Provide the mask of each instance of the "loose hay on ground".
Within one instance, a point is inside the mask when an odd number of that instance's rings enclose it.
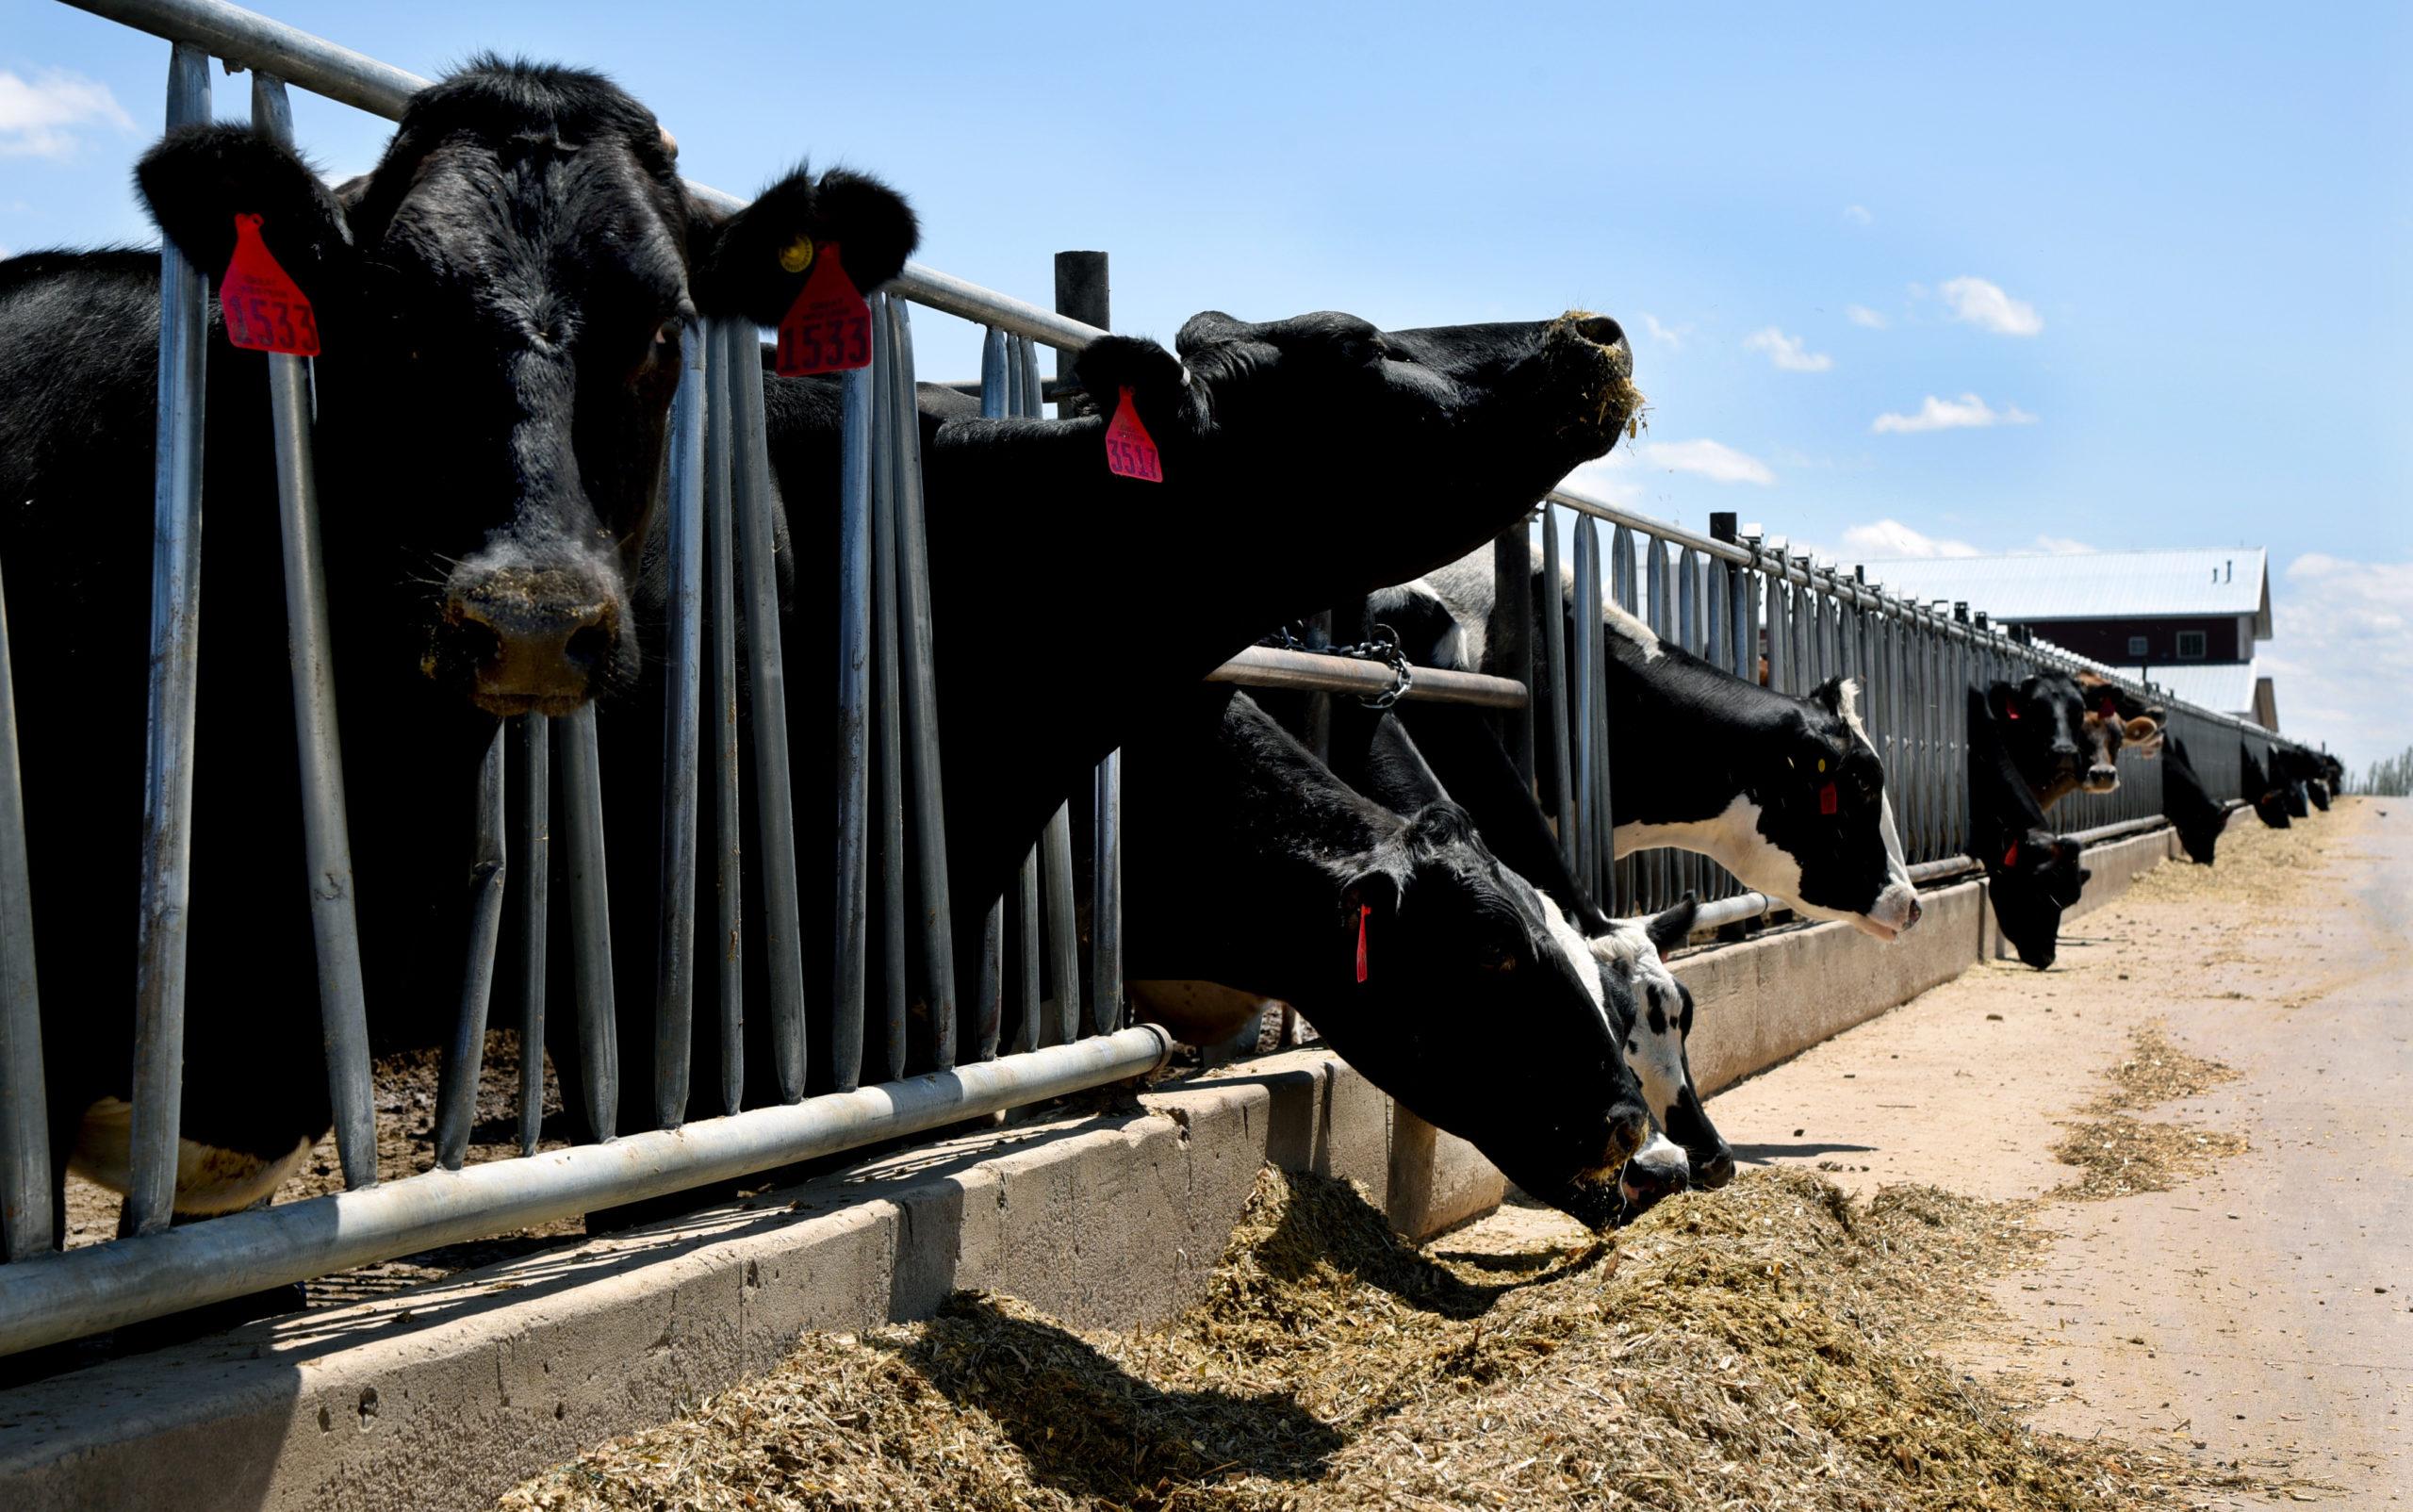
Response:
[[[1978,1306],[1978,1280],[2016,1261],[2038,1242],[2016,1211],[1926,1189],[1891,1189],[1862,1205],[1806,1173],[1752,1173],[1721,1193],[1671,1199],[1611,1242],[1544,1241],[1485,1254],[1409,1248],[1353,1189],[1325,1179],[1264,1173],[1206,1297],[1164,1330],[1130,1337],[1075,1333],[1009,1298],[960,1292],[932,1322],[856,1336],[813,1335],[773,1374],[708,1399],[677,1422],[612,1443],[521,1485],[502,1500],[512,1509],[698,1507],[1245,1508],[1570,1506],[2016,1509],[2186,1504],[2191,1491],[2242,1485],[2180,1457],[2030,1432],[1999,1396],[1926,1354],[1926,1343]]]
[[[2053,1190],[2047,1197],[2076,1201],[2095,1201],[2142,1192],[2166,1191],[2251,1148],[2243,1136],[2183,1123],[2142,1121],[2127,1113],[2199,1093],[2238,1076],[2233,1068],[2181,1049],[2169,1040],[2159,1025],[2146,1025],[2133,1033],[2130,1056],[2105,1072],[2106,1088],[2081,1110],[2095,1117],[2065,1126],[2069,1132],[2051,1151],[2059,1161],[2078,1168],[2080,1176]]]

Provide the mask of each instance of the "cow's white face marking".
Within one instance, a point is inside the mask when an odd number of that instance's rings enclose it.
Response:
[[[173,1210],[178,1214],[208,1216],[239,1210],[273,1193],[313,1147],[316,1141],[304,1137],[289,1154],[267,1159],[180,1138]],[[94,1101],[84,1112],[68,1167],[76,1174],[123,1194],[130,1186],[131,1103],[112,1095]]]
[[[1535,888],[1535,896],[1544,915],[1551,940],[1562,953],[1569,969],[1583,985],[1603,1025],[1613,1039],[1617,1036],[1616,1027],[1610,1018],[1586,938],[1564,914],[1551,897]]]
[[[1585,941],[1593,958],[1627,984],[1634,1009],[1634,1021],[1621,1043],[1627,1061],[1641,1086],[1648,1109],[1663,1126],[1670,1124],[1687,1080],[1682,1021],[1682,991],[1647,934],[1647,918],[1613,920],[1609,931]]]
[[[1628,1203],[1637,1204],[1686,1189],[1690,1183],[1689,1159],[1683,1149],[1654,1126],[1644,1144],[1619,1175],[1619,1192]]]

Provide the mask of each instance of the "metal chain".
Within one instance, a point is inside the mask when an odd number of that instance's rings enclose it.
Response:
[[[1292,621],[1261,637],[1256,644],[1283,649],[1379,662],[1390,666],[1394,680],[1393,687],[1379,694],[1360,696],[1357,701],[1371,710],[1387,710],[1397,703],[1413,686],[1414,666],[1407,658],[1393,628],[1380,623],[1371,627],[1371,639],[1352,645],[1311,648],[1293,629]]]

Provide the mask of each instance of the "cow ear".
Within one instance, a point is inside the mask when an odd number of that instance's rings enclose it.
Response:
[[[1472,840],[1476,834],[1473,821],[1466,810],[1449,799],[1436,799],[1424,805],[1410,820],[1406,838],[1418,854],[1430,854],[1444,847]]]
[[[1810,700],[1825,708],[1830,713],[1840,715],[1846,699],[1846,680],[1841,677],[1831,677],[1814,686],[1807,696]]]
[[[1989,684],[1986,693],[1986,699],[1989,710],[1997,721],[2007,720],[2011,717],[2010,711],[2018,692],[2013,685],[2005,682],[1997,681]]]
[[[1401,881],[1393,872],[1377,864],[1350,879],[1342,892],[1340,900],[1343,921],[1353,926],[1360,917],[1360,908],[1370,910],[1372,915],[1387,919],[1398,914],[1401,895]]]
[[[2126,720],[2124,729],[2125,739],[2130,742],[2142,743],[2152,738],[2161,728],[2154,719],[2143,717]]]
[[[172,130],[140,158],[136,169],[137,187],[147,209],[168,241],[214,281],[226,270],[236,244],[235,216],[249,214],[261,217],[260,236],[272,256],[308,298],[322,298],[329,278],[351,265],[351,234],[335,194],[293,150],[244,125],[202,123]]]
[[[1688,890],[1677,903],[1651,918],[1646,928],[1646,932],[1662,959],[1672,949],[1682,945],[1689,938],[1698,912],[1697,895]]]
[[[765,326],[779,323],[814,271],[821,246],[838,243],[846,275],[858,289],[869,291],[895,277],[918,244],[918,222],[907,201],[874,177],[834,169],[816,179],[801,167],[764,190],[748,207],[723,218],[698,208],[690,230],[690,245],[698,250],[690,287],[698,310],[708,315],[740,315]]]
[[[1122,389],[1129,388],[1141,420],[1161,449],[1170,438],[1195,434],[1203,428],[1203,402],[1181,361],[1152,339],[1108,335],[1092,341],[1075,359],[1075,377],[1102,415],[1114,415]]]

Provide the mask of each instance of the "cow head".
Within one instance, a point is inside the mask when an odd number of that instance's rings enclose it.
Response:
[[[1575,311],[1551,320],[1384,331],[1354,316],[1325,312],[1258,323],[1207,311],[1184,324],[1172,353],[1151,341],[1118,336],[1094,341],[1077,359],[1078,381],[1109,416],[1124,392],[1158,448],[1167,485],[1193,484],[1221,497],[1271,509],[1289,499],[1303,504],[1280,517],[1287,554],[1350,565],[1365,588],[1403,581],[1462,554],[1498,531],[1497,503],[1530,503],[1578,464],[1607,452],[1642,403],[1632,383],[1632,353],[1617,321]],[[1408,510],[1465,527],[1455,539],[1444,530],[1386,531],[1383,513]]]
[[[1990,900],[1998,925],[2024,962],[2041,971],[2049,968],[2056,959],[2059,927],[2063,911],[2078,902],[2091,873],[2080,865],[2081,845],[2037,827],[1980,839],[1981,856],[1990,884]]]
[[[1799,912],[1812,917],[1842,920],[1880,940],[1890,941],[1917,923],[1923,912],[1907,869],[1885,787],[1883,764],[1858,718],[1856,682],[1830,678],[1788,710],[1776,728],[1746,752],[1741,799],[1754,818],[1750,836],[1724,846],[1716,858],[1751,886],[1789,899]]]
[[[2088,706],[2089,723],[2116,728],[2117,737],[2112,744],[2113,750],[2125,748],[2141,759],[2156,759],[2161,754],[2167,719],[2167,707],[2152,702],[2095,673],[2080,671],[2074,677]]]
[[[1322,973],[1338,978],[1331,991],[1308,994],[1338,1009],[1316,1016],[1317,1028],[1352,1065],[1418,1115],[1471,1142],[1521,1189],[1597,1229],[1612,1224],[1620,1210],[1619,1171],[1643,1144],[1650,1121],[1592,982],[1555,938],[1542,897],[1486,850],[1463,809],[1446,800],[1428,804],[1371,853],[1350,860],[1337,876],[1338,911]]]
[[[2273,750],[2273,764],[2267,768],[2250,746],[2241,742],[2241,786],[2242,794],[2254,808],[2257,818],[2268,827],[2278,829],[2291,828],[2288,789],[2276,771],[2276,751]]]
[[[1730,1183],[1735,1171],[1732,1150],[1709,1119],[1690,1074],[1686,1045],[1694,1016],[1694,1001],[1688,989],[1666,968],[1664,956],[1688,939],[1697,912],[1697,898],[1688,892],[1678,903],[1654,917],[1616,920],[1608,932],[1591,937],[1586,945],[1597,963],[1626,1057],[1658,1126],[1682,1155],[1681,1180],[1666,1179],[1671,1161],[1651,1162],[1649,1148],[1631,1164],[1624,1185],[1629,1217],[1636,1216],[1667,1192],[1690,1187],[1714,1190]]]
[[[2163,812],[2176,829],[2183,846],[2191,862],[2208,866],[2214,864],[2217,843],[2226,826],[2227,809],[2208,793],[2180,739],[2170,735],[2163,775]]]
[[[2020,774],[2041,803],[2048,806],[2076,789],[2105,794],[2117,788],[2116,746],[2108,746],[2110,728],[2088,709],[2076,682],[2064,673],[2032,674],[2017,682],[1994,682],[1987,690],[1987,703]]]
[[[791,174],[756,206],[728,221],[691,199],[673,169],[675,147],[649,111],[598,74],[485,58],[414,96],[375,169],[332,191],[288,149],[240,126],[194,126],[170,134],[140,161],[139,186],[165,237],[209,275],[228,266],[238,215],[258,216],[261,240],[314,308],[322,350],[316,369],[328,557],[337,616],[387,637],[384,649],[490,714],[565,713],[633,675],[639,651],[630,606],[640,548],[664,485],[666,411],[681,377],[682,334],[699,314],[731,313],[779,269],[761,246],[811,231],[846,240],[851,273],[866,288],[895,273],[912,239],[912,216],[894,195],[860,180]],[[844,201],[846,225],[828,227],[821,201]]]

